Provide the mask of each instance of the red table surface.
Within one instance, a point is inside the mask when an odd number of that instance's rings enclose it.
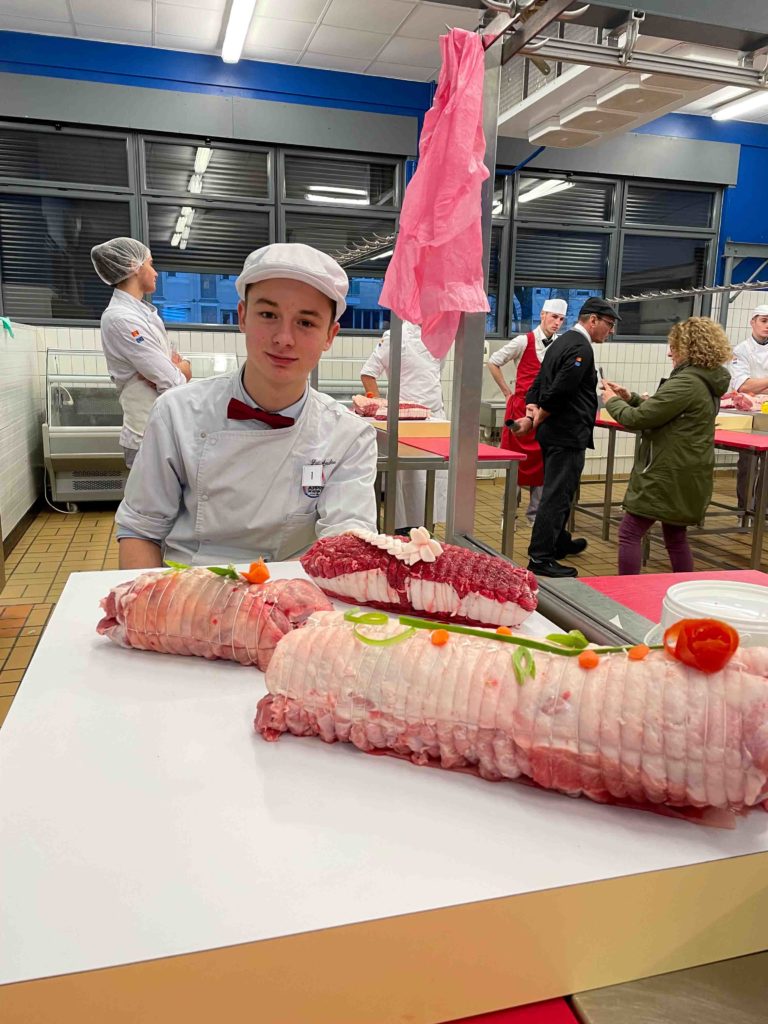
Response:
[[[577,1024],[577,1020],[564,999],[554,999],[510,1009],[460,1019],[450,1022],[450,1024]]]
[[[714,436],[715,445],[741,450],[768,451],[768,433],[746,432],[716,429]],[[612,420],[608,420],[599,415],[595,422],[597,426],[628,432],[622,425]]]
[[[428,437],[414,437],[402,436],[398,438],[401,443],[448,459],[450,450],[450,438]],[[504,459],[522,461],[526,458],[523,454],[485,444],[479,443],[477,457],[479,461]]]
[[[730,571],[711,571],[684,573],[645,574],[628,576],[581,577],[580,581],[614,600],[620,604],[656,623],[661,619],[662,602],[668,588],[674,584],[689,581],[714,580],[723,580],[768,586],[768,574],[757,570],[734,570]]]

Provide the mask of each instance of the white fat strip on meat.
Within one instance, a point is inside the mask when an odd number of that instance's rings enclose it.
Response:
[[[582,669],[576,658],[531,650],[536,669],[519,684],[512,661],[515,645],[452,633],[444,646],[433,645],[427,630],[388,646],[370,646],[359,640],[341,612],[312,615],[305,627],[281,641],[265,677],[269,694],[259,703],[255,727],[267,740],[286,732],[349,742],[366,751],[383,750],[446,768],[471,768],[488,780],[527,778],[545,788],[602,802],[623,802],[738,811],[762,802],[768,792],[768,648],[739,649],[722,671],[706,675],[658,651],[637,662],[620,653],[602,656],[596,669]],[[379,639],[404,629],[392,619],[387,626],[357,626],[368,636]]]

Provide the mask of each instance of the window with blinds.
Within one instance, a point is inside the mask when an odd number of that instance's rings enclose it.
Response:
[[[520,228],[517,235],[513,275],[515,284],[567,288],[578,288],[602,291],[605,284],[609,242],[609,234],[544,231]]]
[[[235,324],[238,298],[234,283],[249,252],[270,242],[270,213],[251,209],[153,203],[147,205],[150,247],[155,267],[160,272],[155,302],[166,322]]]
[[[667,235],[642,235],[624,234],[620,273],[620,293],[626,295],[661,290],[697,288],[704,284],[711,241],[704,239],[671,237]],[[631,303],[623,303],[621,309],[621,333],[645,336],[666,336],[673,324],[693,314],[693,297],[678,297]]]
[[[63,183],[104,187],[125,188],[129,187],[127,141],[125,137],[105,137],[69,134],[57,131],[29,130],[0,127],[0,178],[39,183]]]
[[[112,290],[101,282],[93,269],[90,258],[91,247],[112,237],[130,234],[130,213],[128,201],[108,201],[51,196],[15,195],[0,195],[0,274],[4,314],[20,321],[57,318],[98,320],[109,301]]]
[[[153,141],[144,139],[146,189],[151,192],[197,195],[225,199],[245,199],[269,201],[272,195],[270,168],[271,160],[269,151],[232,149],[211,144],[193,145]]]
[[[585,179],[526,175],[521,175],[518,184],[516,204],[516,220],[550,221],[559,224],[575,222],[585,222],[597,224],[610,223],[614,218],[615,184],[611,181],[600,181]]]
[[[368,207],[393,208],[397,206],[397,163],[393,161],[359,160],[332,158],[288,152],[283,157],[284,178],[283,185],[283,199],[289,203],[306,203],[315,205],[334,206],[352,211],[356,208]]]
[[[711,228],[713,224],[716,194],[712,191],[675,189],[628,184],[624,217],[624,223],[628,225],[673,226],[684,228]]]

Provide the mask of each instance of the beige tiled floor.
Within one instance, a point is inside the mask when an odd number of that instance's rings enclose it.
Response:
[[[114,511],[108,509],[71,515],[40,512],[6,561],[7,583],[0,593],[0,724],[4,720],[50,614],[71,572],[118,568],[117,543],[114,538]],[[598,520],[578,514],[575,535],[588,538],[589,548],[573,562],[582,576],[613,575],[616,571],[616,528],[612,528],[611,541],[602,541]],[[478,482],[475,535],[494,548],[499,548],[503,482],[499,479]],[[742,534],[709,537],[707,542],[709,549],[734,568],[748,568],[750,537]],[[514,550],[514,561],[525,565],[531,528],[523,514],[517,520]],[[654,544],[645,572],[668,572],[669,567],[662,544]],[[716,499],[732,502],[735,484],[733,476],[721,473],[716,480]],[[603,484],[587,483],[582,487],[581,500],[585,502],[602,501]],[[735,516],[727,516],[714,522],[735,525]],[[697,557],[696,569],[710,568],[709,562]],[[625,484],[617,482],[615,498],[620,499]],[[768,542],[764,544],[764,568],[768,568]]]

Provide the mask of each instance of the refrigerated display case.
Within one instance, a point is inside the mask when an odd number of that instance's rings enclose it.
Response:
[[[128,474],[119,442],[122,421],[122,413],[115,386],[109,375],[104,354],[98,350],[77,350],[48,349],[46,361],[46,417],[42,428],[45,467],[52,500],[69,506],[88,501],[120,501]],[[194,380],[234,371],[239,364],[237,355],[218,353],[193,353],[188,356]]]

